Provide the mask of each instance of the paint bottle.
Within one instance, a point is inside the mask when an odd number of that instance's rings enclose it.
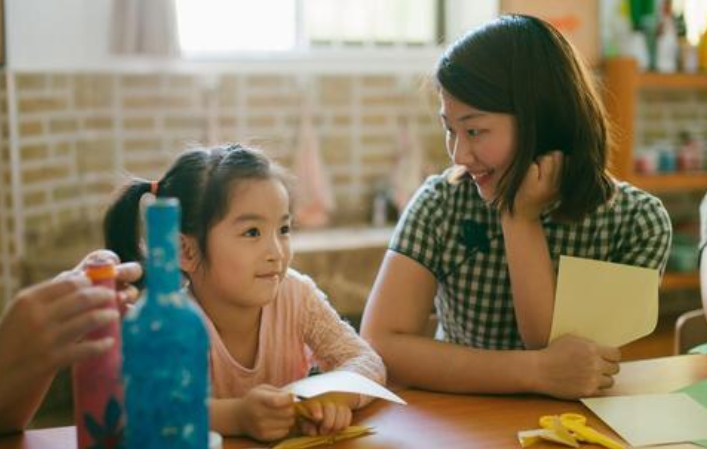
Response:
[[[74,414],[77,431],[78,449],[122,447],[124,423],[123,392],[121,382],[121,334],[120,323],[116,320],[87,334],[84,338],[88,340],[99,340],[111,337],[115,342],[106,352],[75,363],[72,369]],[[85,272],[94,285],[100,285],[115,291],[117,271],[115,264],[108,259],[92,261],[86,265]],[[119,311],[117,294],[110,303],[103,307]]]
[[[208,335],[201,314],[188,296],[181,291],[181,275],[179,261],[179,238],[180,208],[178,200],[171,198],[158,198],[146,210],[147,251],[146,266],[146,295],[126,314],[123,324],[125,401],[127,417],[126,444],[127,449],[187,449],[208,447]]]

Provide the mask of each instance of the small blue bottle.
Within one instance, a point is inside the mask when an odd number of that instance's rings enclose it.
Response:
[[[126,416],[126,449],[187,449],[208,447],[208,334],[200,313],[188,297],[181,292],[181,275],[179,263],[179,236],[180,208],[178,200],[159,198],[146,209],[147,250],[146,267],[147,286],[146,294],[126,316],[123,323],[123,370]]]

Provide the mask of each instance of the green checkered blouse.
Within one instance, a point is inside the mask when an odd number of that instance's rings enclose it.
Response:
[[[389,249],[413,259],[428,269],[437,279],[436,309],[446,340],[453,343],[488,349],[515,349],[524,347],[516,322],[499,212],[483,203],[472,180],[466,178],[455,186],[447,181],[449,172],[429,177],[409,203],[395,230]],[[561,255],[573,256],[660,269],[661,274],[665,267],[672,234],[669,215],[659,199],[626,183],[616,181],[616,196],[577,224],[563,224],[552,221],[547,214],[542,219],[555,270]]]

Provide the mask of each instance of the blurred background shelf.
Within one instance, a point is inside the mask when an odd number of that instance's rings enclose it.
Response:
[[[638,86],[645,88],[676,89],[707,89],[707,75],[703,74],[691,74],[679,73],[669,74],[649,72],[643,72],[638,75]]]
[[[683,173],[661,174],[650,175],[632,174],[622,178],[634,185],[645,190],[656,193],[666,193],[690,190],[707,191],[707,172],[697,172],[695,173]]]
[[[615,150],[612,155],[611,164],[613,174],[620,179],[628,180],[640,187],[653,192],[688,190],[707,190],[707,173],[676,173],[646,176],[634,172],[634,152],[637,140],[636,131],[637,104],[640,92],[645,89],[658,90],[679,90],[684,91],[707,90],[707,74],[698,74],[641,72],[635,59],[622,57],[607,59],[603,67],[604,91],[604,102],[613,127],[618,131],[615,136]]]
[[[683,273],[666,272],[663,277],[661,288],[662,291],[668,291],[686,289],[699,289],[700,285],[699,280],[699,274],[696,270],[695,272]]]

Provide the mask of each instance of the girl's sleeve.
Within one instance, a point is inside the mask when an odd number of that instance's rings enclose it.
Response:
[[[342,320],[330,304],[324,293],[315,286],[313,282],[309,279],[310,284],[306,296],[302,298],[303,304],[301,316],[304,322],[303,331],[304,341],[311,350],[314,357],[323,371],[344,370],[358,373],[382,385],[386,383],[386,370],[381,358],[366,341],[362,339],[350,325]],[[362,396],[356,408],[360,408],[372,400]]]
[[[672,225],[667,211],[659,199],[651,195],[642,200],[632,215],[628,229],[628,235],[624,236],[626,244],[621,247],[617,254],[615,262],[625,264],[649,268],[658,269],[662,275],[666,267],[672,236]]]

